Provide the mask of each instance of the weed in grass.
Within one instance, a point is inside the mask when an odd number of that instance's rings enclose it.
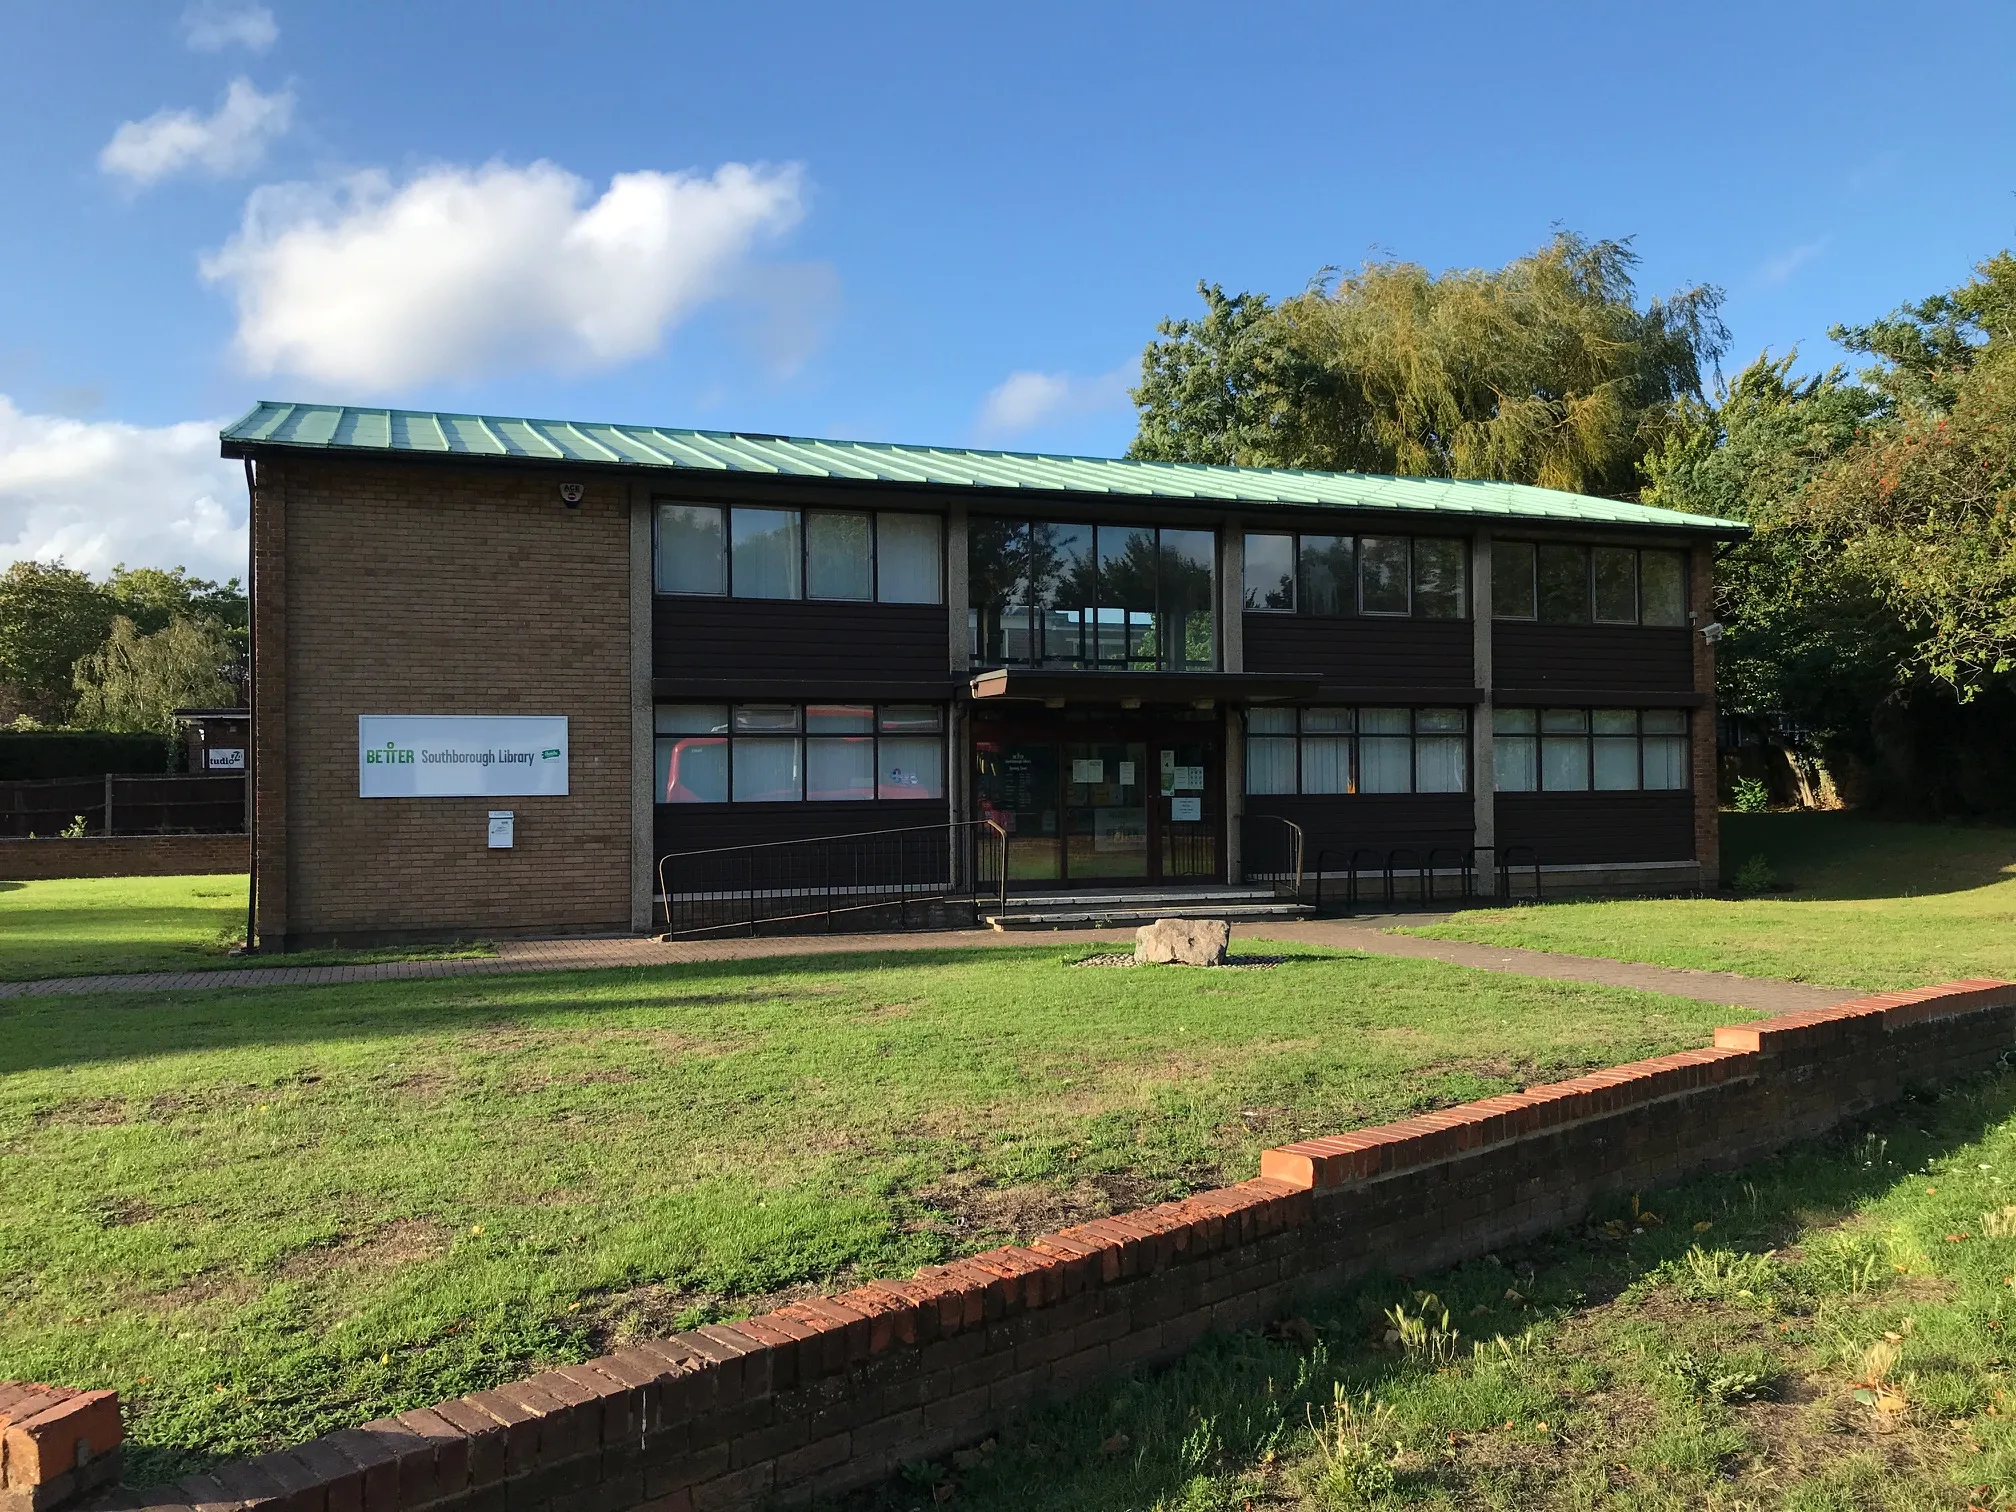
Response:
[[[1319,1509],[1343,1511],[1365,1507],[1395,1488],[1394,1458],[1400,1449],[1393,1408],[1366,1393],[1355,1403],[1341,1382],[1335,1387],[1332,1402],[1319,1419],[1312,1411],[1309,1421],[1313,1455],[1304,1473],[1297,1477],[1297,1489]]]

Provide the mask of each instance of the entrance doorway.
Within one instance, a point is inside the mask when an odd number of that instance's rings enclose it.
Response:
[[[976,726],[974,749],[977,816],[1000,823],[1007,831],[1011,885],[1212,882],[1222,875],[1223,783],[1216,732],[1194,724],[1159,727],[1145,720],[1134,727],[1046,729]]]

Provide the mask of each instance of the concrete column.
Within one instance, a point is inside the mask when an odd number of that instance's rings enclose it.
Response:
[[[948,512],[945,524],[945,595],[948,620],[949,666],[956,675],[970,670],[971,648],[969,644],[969,571],[968,516],[965,504],[953,504]]]
[[[1474,685],[1484,693],[1472,715],[1473,844],[1478,848],[1478,886],[1486,894],[1496,892],[1495,769],[1492,690],[1494,683],[1493,649],[1492,542],[1489,530],[1477,531],[1471,554]]]
[[[1220,532],[1219,641],[1221,669],[1228,672],[1244,671],[1243,660],[1243,530],[1236,520],[1223,525]]]
[[[655,828],[655,730],[653,714],[653,508],[649,485],[635,482],[630,486],[629,559],[631,736],[632,753],[631,929],[640,933],[649,931],[654,924],[656,883]]]
[[[1712,888],[1720,885],[1719,775],[1717,765],[1717,718],[1715,648],[1701,633],[1715,618],[1715,546],[1705,541],[1694,546],[1691,553],[1689,630],[1693,653],[1694,689],[1706,702],[1690,714],[1695,849],[1702,887]]]

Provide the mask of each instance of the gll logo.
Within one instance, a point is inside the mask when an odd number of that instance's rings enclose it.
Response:
[[[397,747],[396,742],[388,741],[383,748],[367,748],[364,753],[365,764],[381,765],[414,764],[416,758],[414,749]]]

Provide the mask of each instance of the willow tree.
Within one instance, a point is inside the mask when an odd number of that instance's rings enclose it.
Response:
[[[1326,270],[1307,290],[1274,306],[1254,293],[1227,297],[1215,286],[1200,286],[1208,308],[1202,321],[1165,321],[1144,353],[1134,457],[1520,481],[1585,493],[1630,495],[1640,487],[1640,463],[1677,427],[1683,402],[1702,398],[1704,375],[1726,347],[1719,289],[1703,284],[1639,307],[1633,275],[1637,260],[1627,241],[1590,242],[1564,231],[1534,253],[1497,268],[1431,272],[1414,263],[1373,260],[1349,275]]]

